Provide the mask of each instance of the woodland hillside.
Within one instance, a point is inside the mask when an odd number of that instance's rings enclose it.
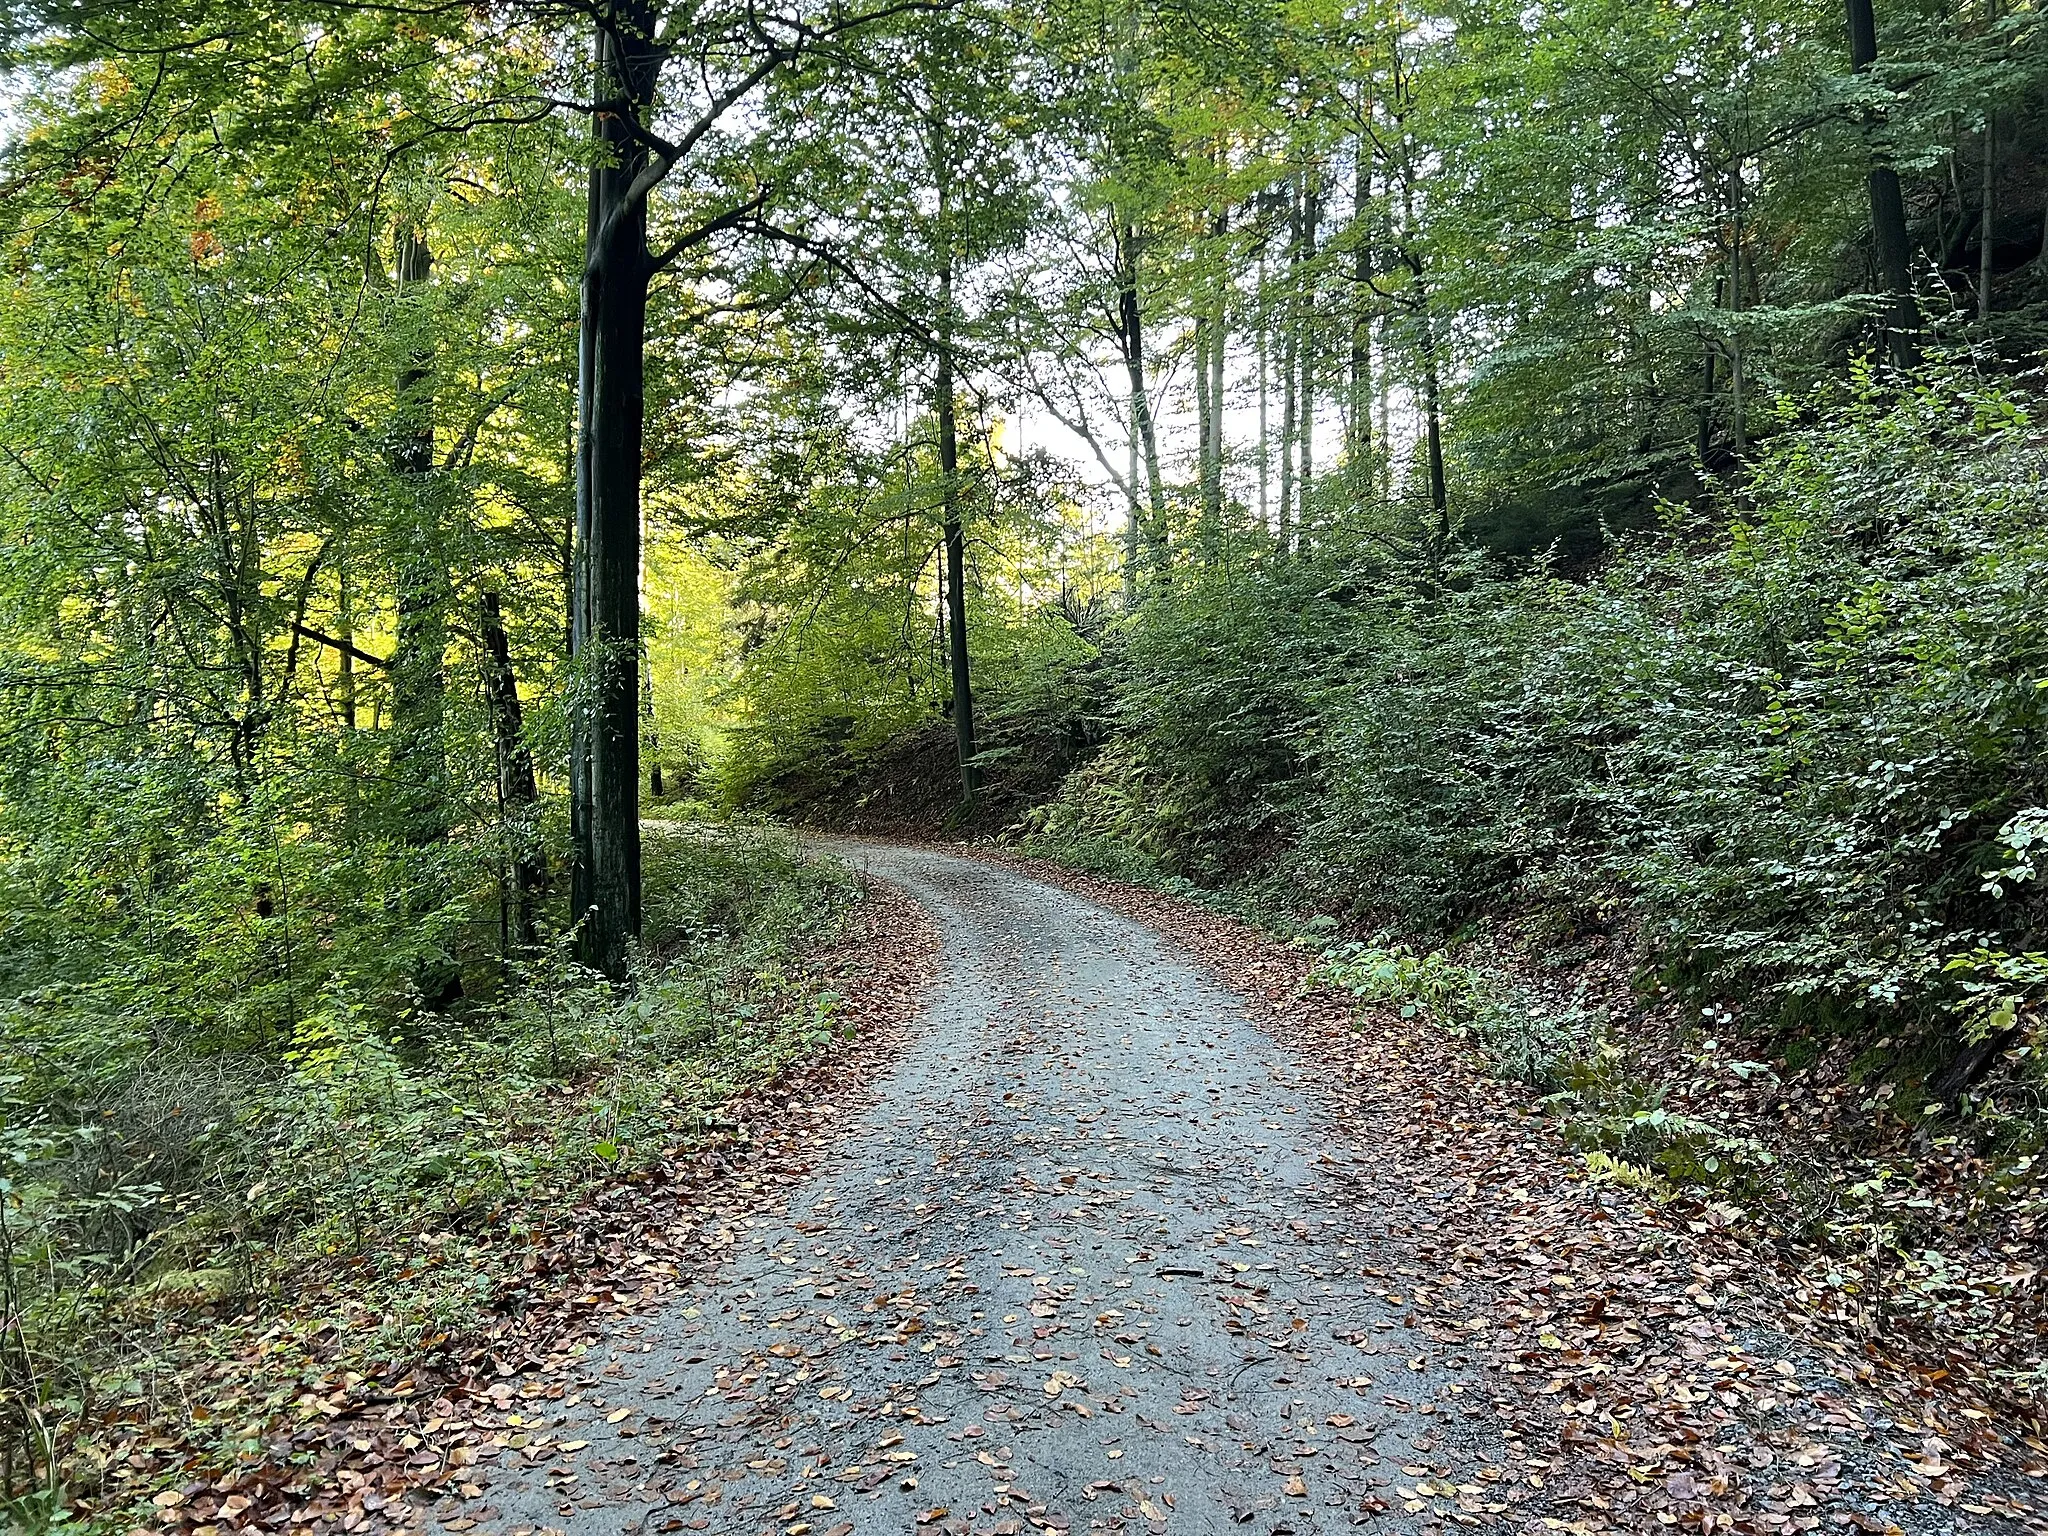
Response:
[[[8,2],[0,212],[0,1132],[0,1506],[26,1530],[176,1518],[182,1470],[258,1453],[262,1425],[461,1347],[575,1202],[744,1137],[725,1109],[845,1035],[859,1009],[825,957],[890,930],[846,867],[805,854],[788,826],[985,844],[1217,907],[1309,949],[1319,981],[1460,1039],[1563,1130],[1591,1180],[1672,1211],[1738,1213],[1872,1357],[1907,1362],[2040,1450],[2048,1241],[2048,34],[2038,0],[1182,0],[525,0]]]

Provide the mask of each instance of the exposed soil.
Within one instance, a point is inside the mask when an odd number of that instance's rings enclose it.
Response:
[[[1049,799],[1086,749],[1080,741],[1050,731],[1007,740],[999,723],[984,722],[982,781],[972,806],[961,806],[955,737],[950,721],[936,720],[890,740],[869,756],[856,758],[821,745],[817,758],[779,780],[756,786],[756,798],[765,809],[815,827],[920,842],[939,826],[960,837],[992,835],[1015,820],[1024,811]]]

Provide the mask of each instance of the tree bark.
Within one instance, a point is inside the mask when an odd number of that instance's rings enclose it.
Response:
[[[954,727],[963,806],[972,807],[980,776],[975,763],[976,745],[964,578],[964,532],[959,492],[958,451],[952,348],[952,267],[949,260],[940,269],[941,318],[936,361],[935,400],[938,428],[947,607],[948,653]]]
[[[1372,253],[1366,230],[1371,200],[1371,164],[1367,138],[1361,132],[1355,148],[1353,234],[1356,244],[1353,253],[1353,292],[1355,308],[1351,325],[1346,455],[1355,476],[1368,464],[1372,446],[1372,374],[1371,337]]]
[[[1414,245],[1413,168],[1404,166],[1402,192],[1403,226],[1403,258],[1414,282],[1414,306],[1418,329],[1418,343],[1424,368],[1425,441],[1430,502],[1438,544],[1448,543],[1450,531],[1447,496],[1447,481],[1441,431],[1440,375],[1430,296],[1424,262]]]
[[[1154,581],[1164,582],[1169,578],[1171,551],[1165,516],[1165,501],[1155,425],[1146,381],[1143,322],[1139,286],[1140,235],[1133,224],[1120,220],[1116,227],[1119,340],[1127,375],[1132,423],[1142,456],[1150,515],[1144,530]]]
[[[1880,281],[1891,299],[1884,325],[1885,341],[1894,365],[1905,369],[1917,361],[1918,310],[1912,292],[1908,238],[1901,187],[1896,169],[1875,158],[1868,176],[1874,244]],[[1877,44],[1872,0],[1846,0],[1852,69],[1857,73],[1867,72],[1877,60]]]
[[[1279,553],[1284,557],[1292,552],[1295,511],[1295,459],[1297,428],[1297,390],[1302,322],[1300,296],[1301,240],[1302,216],[1298,189],[1291,183],[1288,189],[1288,237],[1281,352],[1281,396],[1279,499],[1276,535]]]
[[[1202,426],[1201,479],[1205,556],[1214,561],[1221,536],[1223,505],[1223,425],[1228,321],[1229,255],[1223,244],[1229,229],[1227,209],[1219,209],[1212,218],[1209,234],[1218,249],[1213,294],[1206,326],[1207,414]]]
[[[1209,449],[1212,420],[1209,364],[1211,317],[1205,311],[1195,317],[1193,336],[1194,342],[1193,386],[1196,411],[1197,443],[1197,474],[1201,506],[1200,542],[1205,560],[1210,552],[1209,501]]]
[[[1140,473],[1140,453],[1136,416],[1133,408],[1127,427],[1128,462],[1126,487],[1127,517],[1124,539],[1122,582],[1125,608],[1129,609],[1135,605],[1141,556],[1141,533],[1142,521],[1139,495]]]
[[[1424,366],[1425,424],[1430,499],[1439,543],[1447,542],[1450,534],[1445,461],[1442,442],[1439,371],[1432,315],[1425,286],[1421,291],[1420,326]]]
[[[1308,500],[1314,476],[1314,431],[1316,419],[1317,345],[1318,335],[1316,309],[1317,289],[1315,258],[1321,211],[1321,198],[1318,173],[1311,171],[1304,183],[1302,215],[1301,268],[1305,285],[1300,304],[1299,342],[1301,381],[1297,424],[1300,443],[1296,493],[1297,544],[1303,554],[1308,551]]]
[[[407,361],[398,374],[391,465],[400,496],[396,583],[396,636],[390,669],[391,699],[390,767],[404,841],[417,847],[445,838],[448,824],[445,724],[445,666],[449,573],[434,470],[434,359],[431,339],[415,338]],[[406,226],[396,236],[397,280],[401,299],[429,281],[432,253],[420,232]]]
[[[651,798],[660,799],[664,794],[664,779],[660,754],[659,736],[651,659],[643,638],[640,648],[640,664],[643,670],[641,694],[644,743],[648,760],[648,787]]]
[[[1268,382],[1269,324],[1264,237],[1261,233],[1256,284],[1257,303],[1258,435],[1259,518],[1261,527],[1270,527],[1269,516],[1270,451],[1268,409]]]
[[[1746,302],[1744,256],[1746,241],[1746,201],[1739,166],[1731,166],[1727,174],[1730,235],[1726,271],[1729,314],[1736,317],[1729,329],[1730,438],[1734,454],[1739,459],[1747,453],[1747,396],[1746,359],[1740,325]]]
[[[506,851],[504,886],[501,896],[505,950],[509,956],[531,951],[537,940],[536,903],[546,884],[546,866],[534,820],[538,800],[537,781],[531,752],[524,738],[523,712],[511,661],[499,594],[488,590],[480,598],[485,698],[496,760],[496,786]]]
[[[1992,312],[1992,283],[1994,266],[1995,115],[1987,111],[1983,141],[1981,194],[1980,252],[1978,294],[1978,316],[1980,323],[1988,323]]]
[[[1713,440],[1713,405],[1718,383],[1718,352],[1715,344],[1710,337],[1706,343],[1698,424],[1697,455],[1703,470],[1711,456]]]
[[[643,357],[647,296],[654,266],[646,245],[649,151],[630,123],[615,110],[593,119],[601,153],[590,174],[579,342],[579,433],[575,649],[577,674],[572,719],[572,898],[582,960],[610,977],[624,978],[641,926],[638,709],[640,472],[644,413]],[[643,125],[651,115],[660,66],[651,6],[642,1],[619,5],[598,30],[596,94],[616,100]]]

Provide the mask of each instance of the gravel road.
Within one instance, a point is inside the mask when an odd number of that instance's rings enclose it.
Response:
[[[490,1472],[486,1517],[445,1530],[690,1531],[807,1536],[926,1532],[1127,1531],[1309,1533],[1369,1522],[1380,1531],[1439,1529],[1448,1500],[1481,1510],[1504,1469],[1472,1367],[1413,1327],[1389,1254],[1364,1231],[1356,1169],[1304,1090],[1304,1074],[1221,987],[1147,928],[1021,873],[924,849],[835,841],[832,851],[926,904],[942,927],[942,966],[927,1018],[862,1119],[842,1129],[811,1182],[731,1229],[729,1249],[660,1314],[620,1325],[530,1431],[553,1452]]]

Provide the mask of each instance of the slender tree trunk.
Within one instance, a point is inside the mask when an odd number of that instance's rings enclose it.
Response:
[[[1222,248],[1229,229],[1227,209],[1221,209],[1213,217],[1209,233],[1218,250],[1211,309],[1207,319],[1207,387],[1205,393],[1209,407],[1203,427],[1201,456],[1205,554],[1213,561],[1221,537],[1223,505],[1223,429],[1230,271],[1228,251]]]
[[[640,648],[640,665],[642,669],[641,713],[645,754],[648,760],[648,787],[651,798],[660,799],[664,793],[664,779],[660,753],[660,743],[655,700],[654,679],[651,660],[643,635]]]
[[[419,847],[446,836],[445,663],[449,574],[434,469],[434,361],[431,340],[417,337],[397,380],[395,427],[390,459],[402,503],[398,533],[396,634],[391,667],[391,770],[405,842]],[[401,298],[425,286],[431,273],[432,255],[423,237],[409,226],[396,236],[397,276]]]
[[[1139,565],[1141,557],[1140,456],[1135,400],[1133,395],[1127,423],[1127,513],[1123,557],[1123,585],[1125,608],[1132,608],[1136,603]]]
[[[1425,289],[1420,313],[1421,339],[1424,367],[1425,425],[1430,498],[1439,543],[1447,542],[1450,534],[1445,463],[1442,440],[1439,373],[1432,315]]]
[[[1312,170],[1304,182],[1302,230],[1302,267],[1304,290],[1300,307],[1300,403],[1298,411],[1299,455],[1296,496],[1297,548],[1305,555],[1308,544],[1308,501],[1314,477],[1314,434],[1316,422],[1317,346],[1320,335],[1317,319],[1317,275],[1313,263],[1316,255],[1321,211],[1319,176]]]
[[[1901,186],[1895,169],[1880,160],[1874,162],[1868,176],[1874,243],[1880,280],[1891,299],[1885,325],[1886,342],[1894,365],[1905,368],[1917,361],[1918,310],[1912,293],[1910,253]],[[1858,73],[1868,72],[1877,59],[1877,44],[1872,0],[1846,0],[1852,69]]]
[[[536,943],[536,901],[546,885],[546,866],[535,822],[538,794],[533,759],[524,737],[524,721],[498,594],[488,590],[481,595],[481,628],[484,652],[484,691],[496,760],[499,809],[506,842],[506,876],[503,896],[504,934],[508,955],[530,951]]]
[[[1212,411],[1208,449],[1210,478],[1209,495],[1211,515],[1220,521],[1223,505],[1223,476],[1225,397],[1229,324],[1230,275],[1227,249],[1219,274],[1212,321],[1210,367],[1210,391]],[[1219,242],[1228,232],[1227,214],[1219,214],[1215,228]]]
[[[1280,455],[1278,496],[1277,545],[1282,556],[1291,553],[1293,540],[1297,395],[1298,326],[1291,306],[1281,345],[1281,392],[1279,442]]]
[[[1415,227],[1412,168],[1404,168],[1402,190],[1403,228],[1403,258],[1414,282],[1414,305],[1424,377],[1425,443],[1430,503],[1438,544],[1447,543],[1450,531],[1445,464],[1441,428],[1440,377],[1430,292],[1423,261],[1412,240]]]
[[[978,787],[979,773],[975,763],[976,743],[965,591],[964,533],[959,490],[958,450],[951,326],[953,282],[950,260],[940,269],[941,329],[937,351],[935,388],[946,574],[948,649],[954,730],[963,804],[971,807]]]
[[[1171,548],[1166,523],[1164,489],[1154,420],[1146,382],[1143,323],[1139,287],[1140,236],[1134,226],[1125,221],[1117,226],[1119,330],[1127,376],[1132,420],[1142,457],[1150,514],[1144,530],[1154,579],[1163,582],[1170,577]]]
[[[1745,350],[1741,328],[1746,302],[1744,255],[1746,243],[1746,201],[1739,166],[1731,166],[1728,172],[1728,201],[1731,232],[1726,274],[1729,299],[1728,310],[1732,318],[1729,333],[1730,432],[1732,448],[1738,459],[1747,454]]]
[[[1362,133],[1356,141],[1353,196],[1354,210],[1353,294],[1355,306],[1351,329],[1346,455],[1355,476],[1368,464],[1372,446],[1371,414],[1373,402],[1371,340],[1372,251],[1366,234],[1371,201],[1371,162],[1367,138]]]
[[[1703,469],[1711,455],[1713,435],[1713,408],[1718,379],[1718,353],[1714,342],[1709,340],[1705,349],[1702,388],[1699,409],[1697,455]]]
[[[1259,520],[1262,528],[1270,528],[1270,462],[1268,357],[1270,333],[1264,240],[1262,234],[1257,271],[1257,288],[1258,450]]]
[[[1302,216],[1297,188],[1290,183],[1288,221],[1289,232],[1284,297],[1281,373],[1280,473],[1277,542],[1282,557],[1292,552],[1295,514],[1295,456],[1298,427],[1297,391],[1302,325],[1300,294]]]
[[[593,128],[607,153],[592,167],[582,292],[576,652],[571,788],[581,810],[574,819],[573,902],[583,960],[609,976],[623,978],[641,925],[638,684],[640,476],[644,410],[643,356],[647,295],[653,266],[646,245],[646,187],[635,185],[648,166],[647,149],[615,112],[597,116]],[[651,6],[640,0],[619,6],[599,35],[598,89],[619,99],[644,120],[651,110],[659,68]]]
[[[1196,316],[1194,326],[1194,354],[1193,381],[1197,434],[1197,475],[1201,507],[1198,539],[1205,561],[1212,555],[1212,534],[1209,503],[1209,451],[1212,416],[1210,374],[1211,316],[1205,312]]]
[[[1394,455],[1392,450],[1391,421],[1391,381],[1389,368],[1383,366],[1376,384],[1377,439],[1381,446],[1377,461],[1378,496],[1381,506],[1391,506],[1393,498]],[[1388,315],[1380,323],[1380,354],[1384,360],[1391,357],[1393,344],[1389,337],[1393,318]]]
[[[1978,317],[1981,323],[1989,323],[1992,311],[1992,283],[1994,267],[1995,125],[1995,115],[1987,111],[1983,140],[1981,200],[1980,250],[1978,296]]]

